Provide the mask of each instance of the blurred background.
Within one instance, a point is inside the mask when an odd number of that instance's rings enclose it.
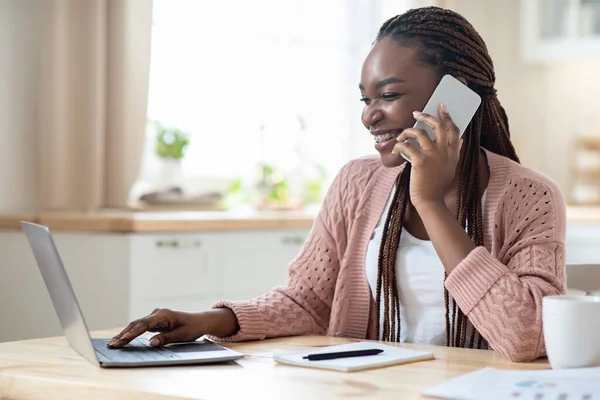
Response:
[[[374,153],[372,138],[361,124],[358,84],[361,64],[382,22],[413,7],[435,5],[453,9],[464,15],[485,39],[496,68],[498,95],[508,114],[512,137],[522,163],[551,177],[561,188],[569,204],[569,263],[600,263],[600,155],[600,0],[150,0],[0,0],[0,250],[2,254],[0,288],[3,320],[15,321],[13,326],[0,328],[0,341],[60,333],[42,281],[18,223],[22,218],[50,225],[91,328],[111,328],[158,307],[199,310],[222,298],[249,298],[285,281],[288,264],[301,247],[326,189],[341,166],[354,158]]]

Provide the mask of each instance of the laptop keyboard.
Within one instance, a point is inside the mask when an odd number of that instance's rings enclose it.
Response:
[[[139,339],[133,339],[130,343],[123,347],[118,349],[111,349],[106,346],[111,339],[92,339],[93,346],[101,361],[113,361],[117,362],[130,363],[148,361],[159,361],[181,359],[177,353],[216,351],[222,351],[226,349],[216,344],[207,341],[203,342],[182,343],[174,345],[174,352],[164,347],[153,348],[146,344],[146,342]]]
[[[164,348],[155,348],[149,346],[139,339],[133,339],[130,343],[123,347],[118,349],[111,349],[106,347],[110,339],[92,339],[93,346],[97,354],[106,361],[111,361],[128,363],[148,361],[160,361],[177,359],[181,358],[177,354]]]

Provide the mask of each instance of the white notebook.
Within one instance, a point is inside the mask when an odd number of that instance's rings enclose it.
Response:
[[[279,354],[274,356],[274,360],[279,363],[305,367],[328,369],[349,372],[381,367],[403,364],[434,359],[434,354],[430,352],[407,349],[383,344],[375,342],[359,342],[347,344],[331,346],[320,348],[299,353],[285,354]],[[314,354],[358,350],[364,350],[367,349],[383,349],[382,353],[375,355],[334,359],[328,360],[312,361],[302,358],[310,354]]]

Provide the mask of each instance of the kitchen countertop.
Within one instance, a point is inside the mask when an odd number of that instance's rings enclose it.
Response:
[[[103,210],[91,212],[29,212],[0,214],[0,229],[21,229],[20,222],[23,220],[48,226],[54,231],[84,231],[129,233],[134,232],[171,232],[204,231],[254,230],[265,229],[311,229],[317,211],[265,211],[243,210],[221,211],[148,211],[138,212],[123,210]]]
[[[573,223],[579,223],[600,224],[600,206],[596,207],[569,206],[568,206],[567,209],[567,221]]]
[[[123,210],[107,210],[88,212],[17,212],[0,214],[0,229],[21,229],[20,221],[24,220],[49,226],[53,231],[83,231],[128,233],[135,232],[171,232],[249,230],[272,229],[310,229],[317,213],[317,209],[298,211],[257,211],[246,209],[225,211],[150,211],[138,212]],[[600,207],[567,207],[567,219],[569,223],[586,224],[600,224]]]

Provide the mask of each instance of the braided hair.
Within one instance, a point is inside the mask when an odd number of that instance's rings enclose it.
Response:
[[[380,29],[375,41],[390,37],[401,44],[416,48],[421,61],[438,71],[440,77],[447,74],[464,79],[469,87],[482,96],[482,103],[465,131],[463,146],[467,152],[460,165],[460,179],[457,189],[456,217],[477,246],[484,245],[481,195],[479,187],[480,147],[518,162],[520,162],[510,139],[508,118],[496,95],[493,63],[483,40],[476,30],[464,17],[453,11],[436,7],[424,7],[411,10],[387,20]],[[390,341],[400,341],[400,306],[395,273],[397,252],[405,214],[409,200],[410,162],[396,180],[396,190],[385,222],[382,240],[379,252],[376,300],[377,304],[377,322],[380,318],[383,291],[384,301],[383,308],[384,316],[383,327],[378,326],[378,337]],[[479,348],[487,347],[485,340],[473,326],[468,336],[468,319],[444,288],[446,338],[446,346]]]

